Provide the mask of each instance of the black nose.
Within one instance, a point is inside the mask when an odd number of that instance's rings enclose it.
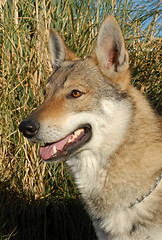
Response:
[[[33,120],[25,120],[21,122],[19,126],[20,133],[21,131],[25,137],[30,138],[31,138],[38,132],[40,125],[37,121]]]

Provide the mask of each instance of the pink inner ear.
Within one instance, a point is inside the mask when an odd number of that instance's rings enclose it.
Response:
[[[115,67],[115,71],[117,71],[117,66],[119,65],[119,61],[118,56],[119,58],[119,53],[116,45],[115,44],[111,44],[111,46],[109,46],[107,53],[107,67],[109,70],[111,66],[114,65]]]
[[[109,51],[108,58],[107,57],[108,62],[107,63],[107,67],[108,69],[113,65],[114,61],[114,51],[110,50],[112,51]]]
[[[113,37],[111,36],[109,39],[109,41],[105,40],[107,41],[104,41],[103,48],[105,49],[105,53],[107,53],[107,61],[106,65],[108,69],[114,64],[116,64],[116,60],[118,53],[116,48],[115,45],[114,41],[115,41]]]

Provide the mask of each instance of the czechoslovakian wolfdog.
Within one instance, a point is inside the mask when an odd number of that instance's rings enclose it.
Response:
[[[78,58],[71,50],[67,48],[62,38],[53,28],[50,32],[50,40],[49,45],[52,61],[55,71],[49,79],[46,88],[45,99],[42,105],[24,120],[19,127],[20,131],[33,142],[41,142],[45,143],[40,149],[41,158],[47,162],[60,162],[65,161],[72,174],[75,183],[81,194],[94,225],[98,239],[103,240],[162,240],[162,145],[160,141],[160,127],[157,119],[149,104],[140,92],[130,85],[129,59],[120,27],[113,16],[108,16],[102,24],[93,50],[90,56],[83,60]]]

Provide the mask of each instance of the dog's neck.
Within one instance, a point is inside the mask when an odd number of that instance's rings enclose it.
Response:
[[[137,196],[135,202],[131,203],[129,207],[129,208],[133,208],[135,206],[140,203],[149,196],[150,196],[151,193],[156,189],[162,178],[162,174],[161,173],[159,177],[157,177],[157,178],[154,185],[153,186],[146,194],[141,196],[142,197]]]
[[[99,166],[94,155],[89,150],[78,155],[78,158],[74,158],[67,161],[67,164],[70,169],[71,170],[75,180],[78,188],[82,194],[88,196],[87,192],[88,193],[92,191],[92,188],[94,193],[94,185],[97,192],[98,191],[103,183],[105,183],[105,179],[107,175],[107,171],[104,168],[102,169],[101,165]],[[145,193],[144,195],[136,196],[135,200],[131,202],[130,203],[126,208],[132,209],[134,207],[138,204],[142,202],[150,196],[155,190],[161,181],[162,179],[162,172],[155,180],[155,181]],[[98,176],[100,176],[100,180],[98,183],[98,190],[97,188],[94,180],[98,181]]]

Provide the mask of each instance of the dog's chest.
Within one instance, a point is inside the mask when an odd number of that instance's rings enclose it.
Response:
[[[74,157],[67,161],[67,165],[70,169],[71,172],[74,179],[74,181],[78,189],[82,195],[82,197],[88,199],[89,197],[92,198],[92,195],[98,195],[99,191],[102,189],[105,182],[106,174],[106,170],[103,169],[99,163],[94,155],[90,151],[86,151],[84,152],[79,154],[78,157]]]
[[[146,239],[147,236],[150,240],[155,239],[149,237],[150,235],[144,231],[141,236],[140,230],[136,228],[134,232],[134,218],[130,211],[123,211],[123,199],[121,200],[117,194],[116,189],[110,184],[109,179],[108,173],[106,169],[101,166],[93,154],[92,154],[87,151],[87,153],[81,153],[79,157],[72,158],[67,161],[67,165],[70,169],[74,179],[74,181],[88,209],[88,211],[94,221],[94,225],[99,236],[109,237],[114,232],[116,236],[120,236],[118,240],[135,240]],[[110,238],[111,239],[117,240],[116,238]],[[101,239],[108,239],[106,238],[98,238]],[[117,199],[114,197],[116,195]]]

